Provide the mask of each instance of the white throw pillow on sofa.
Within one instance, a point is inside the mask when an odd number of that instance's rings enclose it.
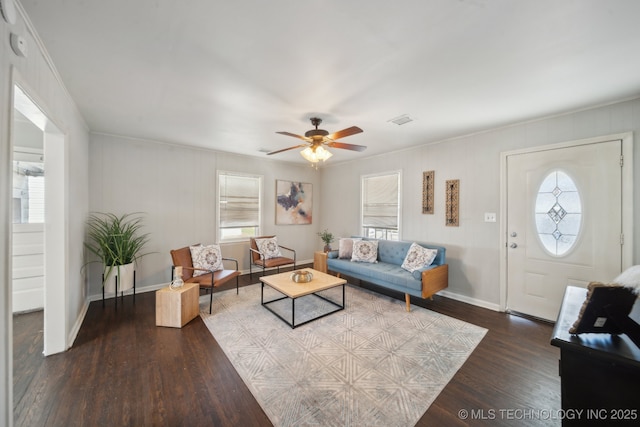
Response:
[[[377,258],[378,240],[355,240],[353,243],[353,249],[351,261],[354,262],[358,262],[377,263]]]
[[[220,246],[216,244],[210,245],[190,246],[190,250],[191,254],[193,267],[197,269],[202,269],[212,271],[222,270],[222,256]],[[193,272],[193,277],[207,274],[207,271],[197,270]]]
[[[409,272],[413,272],[421,268],[431,265],[437,256],[437,250],[425,248],[415,243],[412,243],[401,267]]]
[[[338,257],[342,259],[351,259],[353,252],[353,245],[354,241],[362,240],[359,238],[339,238],[339,250]]]

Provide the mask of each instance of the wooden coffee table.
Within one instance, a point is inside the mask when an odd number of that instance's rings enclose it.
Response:
[[[313,279],[307,283],[297,283],[291,280],[291,272],[282,273],[278,274],[260,277],[261,284],[261,303],[264,307],[293,328],[297,327],[344,309],[345,303],[345,288],[346,280],[335,277],[310,268],[306,268],[302,270],[310,271],[313,275]],[[295,303],[296,299],[308,295],[313,295],[326,301],[337,307],[333,310],[297,324],[295,322]],[[290,322],[278,313],[268,305],[287,298],[291,299],[291,320]],[[321,291],[336,287],[342,285],[342,305],[316,293]],[[285,295],[285,296],[264,302],[264,286],[265,284],[279,292]]]

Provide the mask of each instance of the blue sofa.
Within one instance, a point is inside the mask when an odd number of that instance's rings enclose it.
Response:
[[[378,240],[378,263],[353,262],[349,259],[338,259],[338,251],[329,252],[327,259],[327,271],[336,273],[338,277],[343,274],[353,278],[404,293],[407,311],[410,311],[410,295],[425,298],[430,298],[439,291],[448,287],[448,267],[445,256],[446,249],[441,246],[415,242],[426,248],[436,249],[438,253],[432,264],[412,273],[400,267],[401,266],[411,245],[412,241],[400,241]],[[374,240],[365,238],[363,240]]]

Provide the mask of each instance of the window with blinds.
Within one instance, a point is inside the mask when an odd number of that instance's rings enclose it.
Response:
[[[393,240],[399,240],[400,196],[400,172],[394,172],[388,174],[363,176],[361,181],[362,197],[362,204],[361,208],[362,216],[361,220],[363,231],[363,235],[371,238]]]
[[[259,235],[261,214],[260,209],[262,182],[262,176],[245,175],[226,172],[218,172],[218,195],[219,241],[245,240]]]

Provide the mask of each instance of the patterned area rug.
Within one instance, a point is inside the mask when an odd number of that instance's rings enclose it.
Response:
[[[209,315],[207,295],[201,301],[201,317],[267,415],[275,426],[414,426],[485,335],[486,329],[415,306],[407,313],[403,302],[350,285],[346,287],[346,309],[293,329],[260,305],[260,284],[241,288],[238,296],[234,290],[214,294],[213,314]],[[296,323],[303,321],[303,317],[329,311],[333,308],[321,299],[311,295],[296,300]],[[291,300],[285,300],[272,306],[288,319],[291,315]],[[326,291],[321,294],[337,302],[342,301],[342,291],[340,287]],[[265,301],[277,298],[280,294],[265,285]]]

